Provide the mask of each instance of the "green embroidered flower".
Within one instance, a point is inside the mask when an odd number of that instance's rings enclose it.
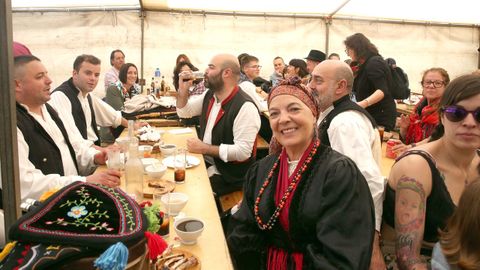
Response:
[[[68,216],[77,219],[81,217],[82,216],[86,215],[88,212],[85,208],[85,206],[75,206],[71,208],[70,212],[68,212]]]

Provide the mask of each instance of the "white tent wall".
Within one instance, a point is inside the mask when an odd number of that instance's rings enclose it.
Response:
[[[57,12],[35,13],[13,13],[13,40],[21,42],[28,46],[33,54],[40,58],[46,67],[52,80],[52,90],[72,75],[74,58],[81,54],[91,54],[100,58],[102,62],[102,71],[96,91],[100,96],[104,95],[104,88],[103,84],[104,72],[110,68],[110,52],[115,49],[122,49],[126,55],[126,60],[136,64],[140,69],[141,32],[139,12],[127,11],[103,12]]]
[[[195,65],[202,70],[206,67],[210,58],[217,53],[225,52],[237,55],[244,52],[257,56],[262,66],[261,75],[266,79],[273,71],[272,59],[277,55],[282,56],[286,62],[293,58],[304,58],[310,49],[318,49],[325,51],[326,26],[321,18],[306,18],[259,16],[245,16],[157,12],[146,12],[145,24],[144,61],[144,76],[148,84],[155,68],[159,67],[166,80],[171,81],[172,73],[177,55],[181,53],[187,54]],[[126,53],[126,61],[136,64],[140,71],[141,35],[141,20],[137,11],[97,11],[87,12],[13,13],[13,39],[27,45],[33,53],[42,59],[54,81],[52,86],[56,87],[70,76],[74,59],[78,54],[86,53],[98,56],[102,61],[102,74],[95,93],[103,97],[103,72],[110,68],[109,55],[112,50],[119,48]],[[396,58],[398,64],[408,73],[412,89],[416,92],[420,92],[421,72],[427,68],[437,66],[445,68],[453,78],[476,69],[478,55],[477,51],[479,38],[478,29],[473,27],[419,25],[351,20],[342,19],[338,20],[334,19],[330,27],[329,52],[338,52],[343,60],[345,57],[343,41],[347,36],[357,32],[363,32],[376,45],[383,56]]]

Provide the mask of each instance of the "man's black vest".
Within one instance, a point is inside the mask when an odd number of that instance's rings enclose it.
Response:
[[[72,77],[70,78],[52,92],[59,91],[63,92],[68,98],[70,100],[72,111],[72,115],[76,125],[81,134],[84,139],[88,140],[87,133],[87,128],[85,116],[82,106],[78,98],[79,90],[74,86]],[[91,96],[87,94],[87,99],[88,101],[92,119],[91,126],[97,136],[98,140],[94,142],[96,145],[100,146],[101,142],[96,122],[95,114],[92,103]]]
[[[357,111],[365,115],[369,119],[371,123],[373,128],[377,127],[376,123],[372,116],[363,108],[356,103],[350,100],[349,94],[332,103],[334,108],[322,121],[319,125],[318,129],[319,133],[318,134],[322,144],[330,146],[330,142],[328,137],[328,133],[327,131],[330,125],[332,120],[339,114],[346,111],[352,110]]]
[[[235,119],[239,111],[245,102],[254,102],[251,98],[237,86],[233,91],[233,93],[223,101],[212,131],[212,145],[218,146],[221,144],[234,144],[233,127]],[[252,151],[252,154],[249,159],[239,162],[225,162],[218,158],[214,158],[215,165],[227,183],[242,185],[244,177],[250,165],[254,162],[255,156],[255,151]],[[200,132],[199,137],[202,141],[204,136],[209,113],[212,106],[215,101],[213,96],[214,92],[209,90],[206,94],[203,101],[202,113],[200,117]]]
[[[25,140],[29,147],[29,154],[28,158],[37,169],[41,170],[43,174],[57,174],[64,176],[63,164],[60,151],[58,147],[50,136],[40,124],[27,111],[23,106],[18,103],[16,104],[17,118],[17,126],[21,131]],[[76,167],[78,174],[78,167],[74,150],[70,142],[65,128],[57,113],[49,104],[45,104],[48,112],[55,123],[56,123],[62,134],[68,147],[71,157]]]

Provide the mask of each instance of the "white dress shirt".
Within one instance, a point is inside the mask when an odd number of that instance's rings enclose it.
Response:
[[[87,95],[90,95],[91,99],[97,125],[103,127],[109,127],[111,126],[116,127],[120,125],[122,120],[121,112],[114,109],[109,105],[94,95],[87,94],[84,98],[81,91],[78,92],[78,99],[82,107],[85,116],[87,131],[87,140],[93,143],[98,140],[98,139],[92,127],[92,116],[87,97]],[[83,138],[75,123],[72,113],[72,106],[70,101],[64,93],[60,91],[54,91],[51,95],[50,105],[56,109],[67,130],[74,132],[75,136],[79,136]]]
[[[327,131],[331,148],[349,157],[354,161],[367,182],[372,196],[375,208],[375,227],[377,231],[380,231],[383,209],[383,194],[385,182],[384,178],[381,174],[380,168],[381,150],[381,144],[378,130],[374,129],[366,116],[356,111],[350,110],[338,114],[331,122]],[[333,105],[319,115],[318,124],[333,110]]]
[[[255,140],[261,124],[258,111],[254,104],[250,102],[245,102],[242,106],[235,118],[233,126],[234,144],[219,144],[219,157],[223,162],[239,161],[243,161],[250,158]],[[177,114],[183,118],[189,118],[200,115],[202,111],[203,100],[208,90],[201,95],[190,97],[186,106],[182,108],[177,108]],[[221,108],[221,104],[214,95],[215,100],[207,120],[203,142],[211,145],[212,137],[212,130],[214,126],[215,120]],[[209,167],[209,176],[216,174],[220,174],[214,166]],[[206,160],[213,165],[213,158],[206,156]]]
[[[252,82],[248,81],[244,81],[239,84],[239,87],[248,95],[249,95],[254,102],[260,112],[268,111],[267,103],[262,97],[258,95],[256,91],[256,87]]]
[[[119,82],[119,70],[115,69],[116,68],[112,66],[105,74],[104,83],[105,88],[104,92],[111,84],[115,84],[118,80]]]
[[[21,200],[23,201],[28,198],[30,198],[38,200],[43,193],[54,188],[61,188],[75,181],[85,181],[85,177],[78,176],[76,168],[65,140],[60,130],[48,112],[45,105],[42,105],[42,112],[43,116],[30,112],[27,106],[24,106],[30,114],[42,126],[58,147],[60,151],[65,177],[58,174],[52,174],[44,175],[40,170],[35,168],[34,164],[28,159],[29,153],[29,147],[24,138],[22,131],[17,127],[18,150]],[[85,155],[88,153],[96,153],[96,149],[90,148],[94,151],[84,150],[83,155],[76,151],[76,156],[80,171],[89,169],[93,164],[93,155]]]

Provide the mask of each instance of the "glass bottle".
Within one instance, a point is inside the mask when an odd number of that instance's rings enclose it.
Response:
[[[160,88],[160,92],[161,94],[159,95],[164,95],[166,91],[166,84],[164,78],[164,76],[162,76],[161,84]]]
[[[154,87],[156,96],[158,97],[160,96],[159,92],[160,88],[161,74],[160,69],[158,68],[156,68],[154,75]]]
[[[125,166],[126,193],[136,200],[140,202],[143,198],[143,178],[144,172],[143,165],[138,155],[138,139],[134,137],[130,138],[129,151],[129,156]]]

